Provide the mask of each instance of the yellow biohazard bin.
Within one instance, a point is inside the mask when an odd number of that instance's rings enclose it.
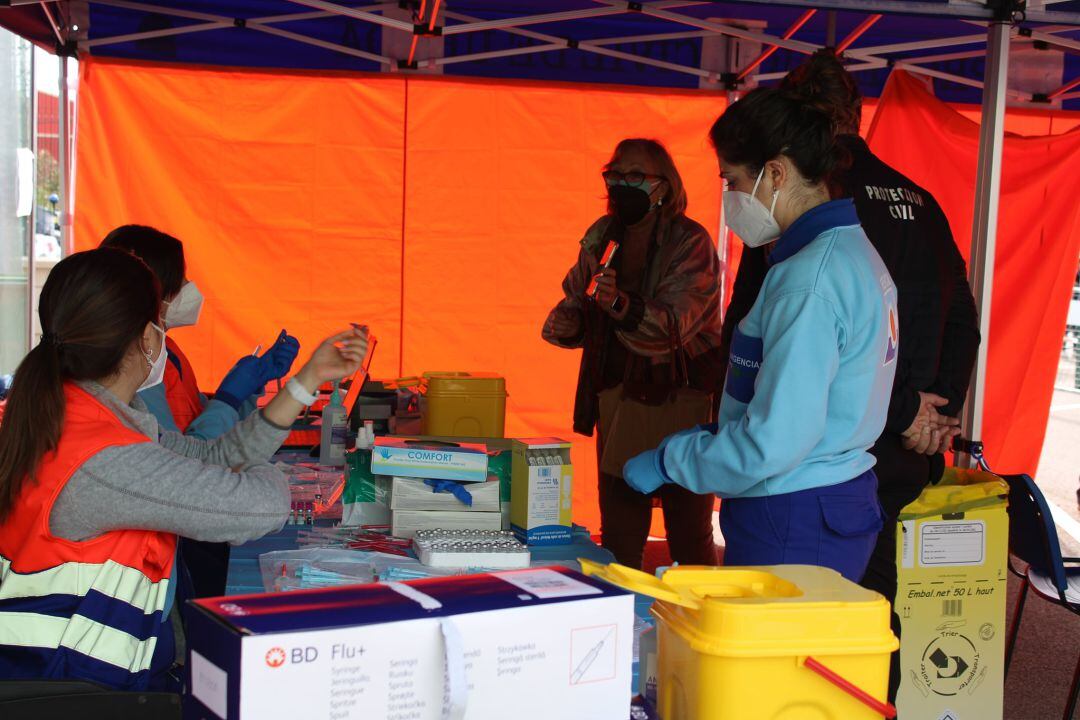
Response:
[[[901,511],[897,531],[898,592],[895,607],[901,621],[903,643],[900,654],[900,683],[896,703],[902,718],[926,718],[930,720],[1000,720],[1003,716],[1008,546],[1008,486],[1003,479],[986,472],[948,468],[940,483],[927,487],[918,498]]]
[[[505,379],[497,374],[460,372],[425,372],[423,384],[425,391],[421,401],[421,434],[427,436],[491,438],[503,438],[505,433],[505,412],[507,395]]]
[[[663,720],[870,720],[894,715],[886,702],[890,653],[899,646],[889,627],[889,605],[881,595],[861,588],[828,568],[796,565],[765,567],[673,567],[659,578],[619,565],[602,566],[582,559],[583,570],[629,590],[656,598],[651,611],[658,621],[657,712]]]

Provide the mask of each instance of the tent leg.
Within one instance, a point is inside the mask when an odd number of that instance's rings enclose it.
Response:
[[[70,125],[69,108],[68,73],[68,58],[62,55],[60,59],[59,120],[59,140],[58,144],[59,158],[60,190],[61,205],[60,218],[62,255],[66,257],[73,252],[71,232],[70,200],[71,188],[70,160],[69,156],[71,146],[69,142]]]
[[[35,346],[35,294],[34,287],[36,283],[35,271],[36,253],[36,228],[38,211],[36,190],[39,170],[38,123],[38,107],[36,73],[37,48],[31,44],[30,51],[30,145],[34,160],[34,197],[28,219],[29,230],[27,240],[27,289],[26,294],[27,324],[27,350]]]
[[[717,246],[720,263],[720,291],[721,295],[720,310],[721,322],[726,321],[727,309],[727,295],[729,284],[734,284],[734,275],[731,271],[730,265],[732,257],[731,246],[733,236],[729,229],[723,203],[723,181],[719,199],[719,220],[717,240]],[[742,94],[739,90],[728,90],[726,94],[727,106],[739,101]],[[733,67],[733,63],[729,62],[728,67]]]
[[[965,407],[962,427],[965,437],[974,440],[982,440],[988,348],[990,337],[990,323],[1002,161],[1003,135],[1009,59],[1010,25],[1006,22],[993,22],[988,27],[986,71],[984,82],[978,168],[969,269],[969,277],[979,317],[981,341]],[[970,458],[963,456],[957,464],[970,466]]]

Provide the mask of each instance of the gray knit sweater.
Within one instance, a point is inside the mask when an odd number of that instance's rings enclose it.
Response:
[[[143,529],[169,532],[198,540],[239,544],[281,529],[289,514],[290,496],[285,475],[267,463],[289,433],[287,429],[274,426],[257,411],[216,440],[206,441],[171,432],[160,434],[157,421],[137,395],[129,407],[100,384],[90,382],[79,385],[115,413],[124,425],[159,442],[107,447],[91,457],[73,474],[56,501],[49,520],[52,534],[70,540],[85,540],[117,529]]]

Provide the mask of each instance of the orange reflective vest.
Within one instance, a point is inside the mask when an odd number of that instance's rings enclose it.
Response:
[[[24,484],[12,511],[0,525],[0,678],[51,678],[86,679],[122,689],[144,689],[152,676],[172,665],[171,625],[161,623],[178,539],[173,534],[146,530],[117,530],[81,542],[55,537],[50,531],[50,513],[67,481],[84,462],[106,447],[152,442],[149,438],[123,425],[116,415],[86,391],[69,382],[64,387],[66,405],[58,448],[41,459],[35,477]],[[154,657],[161,638],[161,653]]]
[[[166,399],[179,432],[184,433],[190,424],[203,410],[202,400],[193,369],[189,361],[172,338],[166,335],[166,348],[169,354],[169,361],[166,365],[163,381],[165,387]]]

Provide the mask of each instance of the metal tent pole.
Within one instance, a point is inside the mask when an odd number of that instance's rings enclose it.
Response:
[[[61,204],[60,219],[62,252],[65,257],[73,252],[71,227],[70,178],[70,146],[68,140],[70,129],[68,80],[68,57],[60,55],[59,120],[59,138],[58,142]]]
[[[717,247],[720,263],[720,281],[721,303],[720,308],[721,322],[726,321],[728,308],[727,295],[729,281],[733,288],[734,278],[730,266],[732,259],[732,233],[727,223],[727,219],[723,204],[724,187],[725,183],[721,181],[721,189],[719,199],[720,206],[719,210]],[[738,101],[742,94],[739,90],[730,90],[726,92],[727,107]]]
[[[962,428],[965,437],[974,440],[982,440],[994,269],[1002,163],[1002,154],[1010,37],[1009,22],[995,21],[988,26],[987,55],[983,94],[977,179],[969,270],[969,277],[979,317],[980,331],[982,337],[965,407]]]
[[[28,218],[29,230],[27,241],[27,293],[26,297],[27,315],[27,350],[35,345],[34,329],[35,321],[35,262],[36,254],[35,239],[38,210],[37,205],[37,183],[40,169],[37,125],[39,112],[37,95],[36,72],[36,62],[37,48],[31,43],[30,50],[30,147],[34,158],[33,197],[30,214]]]

